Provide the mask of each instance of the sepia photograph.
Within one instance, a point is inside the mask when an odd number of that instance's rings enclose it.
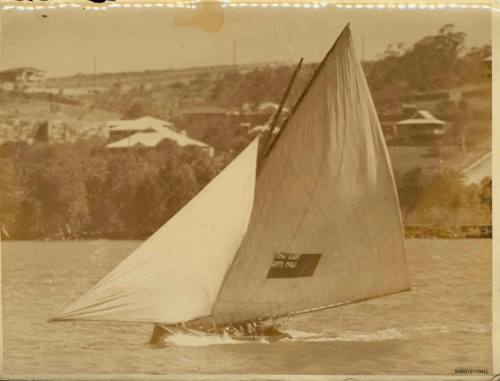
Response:
[[[200,2],[194,5],[121,6],[96,11],[83,4],[62,8],[2,9],[0,28],[0,202],[3,375],[15,377],[22,375],[236,375],[330,375],[428,375],[493,378],[492,329],[492,13],[488,7],[427,9],[369,8],[318,3],[307,6],[279,6]]]

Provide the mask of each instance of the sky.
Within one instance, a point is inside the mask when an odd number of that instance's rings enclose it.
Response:
[[[236,43],[236,60],[238,64],[273,62],[296,63],[303,56],[306,62],[319,62],[348,21],[351,25],[351,31],[360,57],[371,60],[383,52],[389,43],[402,43],[409,46],[423,37],[435,33],[445,24],[455,24],[457,30],[466,32],[466,46],[480,46],[491,42],[491,13],[487,10],[456,9],[430,10],[377,10],[341,9],[330,6],[320,9],[264,8],[224,8],[224,24],[218,32],[208,32],[194,26],[174,26],[176,9],[167,8],[141,9],[115,9],[108,11],[95,11],[73,8],[51,10],[43,17],[41,11],[33,12],[4,10],[1,16],[0,47],[0,69],[24,66],[32,66],[46,71],[48,76],[64,76],[79,73],[135,71],[231,64],[233,60],[233,47]]]

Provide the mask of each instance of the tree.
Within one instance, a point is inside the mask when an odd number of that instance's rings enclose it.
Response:
[[[492,179],[488,177],[488,178],[483,179],[480,186],[479,197],[482,204],[488,208],[491,213],[492,207]]]
[[[135,119],[141,117],[145,115],[144,109],[142,105],[138,103],[136,103],[131,106],[124,112],[122,120],[123,119]]]
[[[427,91],[450,86],[454,83],[453,73],[453,69],[464,47],[465,33],[455,31],[455,26],[452,24],[446,24],[440,29],[436,35],[426,37],[415,44],[413,48],[402,56],[403,64],[405,69],[406,79],[411,86],[419,91]]]
[[[447,169],[436,175],[430,180],[421,193],[414,209],[414,213],[419,223],[424,223],[440,225],[481,224],[491,222],[491,211],[488,211],[482,204],[480,192],[480,188],[475,184],[467,185],[463,184],[462,174],[457,171]]]
[[[33,145],[27,152],[20,164],[20,169],[23,174],[22,183],[24,190],[24,197],[21,210],[24,219],[29,218],[31,222],[26,226],[19,226],[20,230],[29,238],[57,237],[80,235],[88,224],[88,213],[84,179],[84,172],[79,151],[73,149],[73,145],[69,143],[49,145]]]
[[[395,178],[396,178],[397,187],[399,198],[401,208],[404,216],[406,216],[413,212],[421,195],[423,188],[422,170],[419,166],[407,172],[402,175],[396,174]]]
[[[410,92],[424,92],[453,86],[461,81],[467,81],[466,77],[459,77],[457,70],[463,65],[461,55],[464,49],[465,33],[455,30],[454,24],[445,24],[436,34],[425,37],[409,48],[405,48],[402,44],[389,45],[381,58],[371,65],[371,70],[367,75],[371,90],[373,91],[375,100],[378,105],[382,102],[395,105],[400,102],[401,96]]]
[[[0,159],[0,227],[7,231],[10,236],[16,238],[17,221],[19,212],[19,207],[24,197],[24,190],[20,181],[20,177],[16,170],[14,160],[4,157]]]

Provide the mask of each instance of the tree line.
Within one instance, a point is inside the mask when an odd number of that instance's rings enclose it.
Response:
[[[153,233],[206,185],[249,141],[247,129],[237,127],[231,128],[207,128],[202,137],[217,148],[217,157],[211,158],[196,149],[181,148],[172,143],[165,142],[156,150],[131,149],[125,152],[111,152],[104,148],[105,142],[97,138],[55,144],[7,142],[0,146],[0,220],[4,233],[15,239],[101,238],[142,239]],[[401,96],[416,91],[428,91],[477,82],[482,74],[482,59],[491,52],[491,46],[464,50],[465,34],[456,30],[452,25],[445,25],[439,31],[409,48],[399,45],[389,47],[377,61],[365,63],[365,72],[378,109],[401,102]],[[196,95],[206,99],[206,103],[229,108],[269,101],[279,101],[294,68],[283,65],[263,67],[244,73],[234,70],[212,77],[209,73],[200,75],[188,81],[133,88],[124,96],[124,90],[117,87],[93,96],[96,106],[122,112],[125,118],[129,114],[146,114],[168,119],[174,115],[167,110],[178,107],[179,103]],[[491,181],[480,185],[463,185],[460,173],[449,170],[430,178],[418,168],[409,172],[395,174],[402,211],[406,223],[489,223],[491,219]],[[304,65],[290,96],[289,103],[293,105],[317,65]]]
[[[401,43],[391,44],[374,60],[363,63],[365,73],[377,107],[382,109],[398,106],[403,96],[412,93],[451,89],[469,84],[476,84],[483,79],[484,71],[484,58],[491,55],[491,45],[466,48],[466,34],[456,29],[453,24],[447,24],[409,47]],[[123,113],[135,104],[141,104],[148,114],[155,115],[161,118],[175,118],[177,110],[200,104],[205,104],[230,108],[239,108],[245,104],[255,105],[262,102],[279,102],[296,66],[283,64],[284,65],[265,65],[244,71],[236,67],[218,74],[213,74],[208,70],[186,80],[167,83],[148,83],[125,90],[118,84],[106,92],[93,95],[95,106]],[[292,106],[300,95],[317,67],[316,62],[302,65],[288,100],[288,106]]]
[[[0,147],[0,219],[5,236],[15,239],[58,239],[81,238],[141,239],[149,236],[168,220],[202,189],[233,157],[223,153],[213,158],[195,149],[180,148],[174,143],[165,142],[156,150],[131,149],[126,151],[112,152],[103,148],[103,140],[94,139],[72,143],[45,144],[5,143]],[[396,173],[396,179],[404,220],[408,223],[461,224],[491,223],[491,182],[480,185],[464,185],[458,172],[445,171],[427,180],[419,167],[404,174]]]
[[[30,145],[23,143],[4,143],[0,148],[0,218],[4,232],[13,239],[105,238],[139,239],[149,236],[171,217],[217,174],[230,159],[225,153],[213,158],[198,150],[181,148],[174,143],[166,142],[156,150],[131,150],[119,152],[111,152],[103,147],[103,141],[94,139],[83,141],[51,144],[41,143]]]
[[[483,80],[485,72],[484,59],[491,55],[491,45],[487,44],[480,47],[465,48],[466,34],[457,30],[453,24],[446,24],[435,33],[420,40],[412,46],[407,47],[402,44],[390,44],[377,60],[366,63],[365,70],[370,88],[376,104],[380,107],[387,108],[400,103],[403,96],[411,93],[444,90],[471,84],[477,84]]]

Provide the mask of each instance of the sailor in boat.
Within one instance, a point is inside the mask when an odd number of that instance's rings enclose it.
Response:
[[[258,332],[260,336],[271,337],[287,338],[291,338],[292,337],[288,334],[280,330],[281,326],[279,322],[272,321],[267,324],[265,323],[267,322],[260,322],[260,325],[258,325]]]
[[[291,338],[290,335],[280,330],[280,323],[270,320],[267,321],[261,320],[249,321],[244,324],[240,324],[238,329],[232,323],[219,329],[216,327],[200,327],[196,330],[189,328],[184,324],[172,326],[161,324],[155,324],[152,335],[150,339],[150,344],[155,345],[164,344],[165,338],[176,333],[181,333],[189,335],[215,335],[220,334],[229,336],[235,339],[258,339],[263,338],[276,339]]]

